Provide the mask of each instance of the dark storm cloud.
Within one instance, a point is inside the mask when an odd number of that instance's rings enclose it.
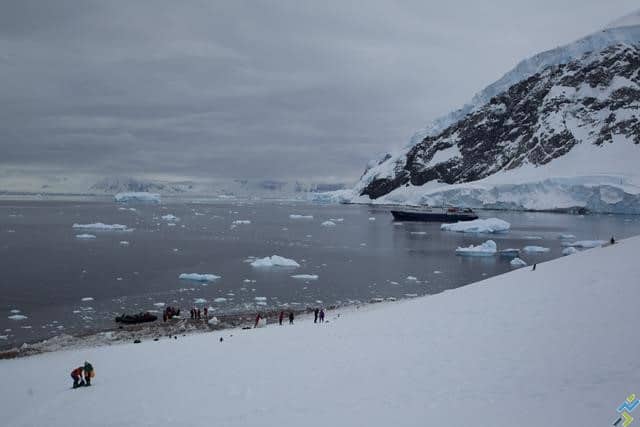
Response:
[[[183,1],[53,1],[6,1],[0,7],[0,164],[2,168],[36,173],[149,174],[221,178],[297,178],[330,176],[354,180],[368,160],[389,149],[403,145],[413,132],[435,117],[461,105],[478,90],[500,76],[522,58],[585,35],[635,7],[635,0],[610,2],[576,0],[506,1],[416,1],[412,2],[370,1],[303,2],[299,1]]]

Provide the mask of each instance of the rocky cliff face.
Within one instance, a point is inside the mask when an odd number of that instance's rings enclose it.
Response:
[[[617,144],[621,139],[640,145],[640,44],[618,43],[597,52],[591,52],[578,59],[557,65],[548,66],[541,71],[514,84],[492,98],[484,105],[435,135],[427,136],[401,156],[384,158],[369,174],[359,194],[375,199],[405,185],[419,186],[432,181],[448,184],[471,182],[487,177],[499,171],[511,170],[526,165],[540,166],[566,154],[579,144]]]

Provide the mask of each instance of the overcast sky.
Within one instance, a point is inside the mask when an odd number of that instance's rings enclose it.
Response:
[[[523,58],[577,39],[638,8],[637,0],[526,0],[310,1],[183,1],[48,1],[2,0],[0,4],[0,188],[4,179],[82,175],[124,175],[179,179],[221,179],[232,178],[333,181],[354,181],[362,172],[367,161],[406,143],[412,133],[434,118],[462,105],[476,92],[502,75]]]

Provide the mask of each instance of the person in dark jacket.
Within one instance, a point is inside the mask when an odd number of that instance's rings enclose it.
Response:
[[[254,329],[255,328],[257,328],[261,318],[261,315],[258,313],[255,319]]]
[[[293,324],[294,322],[294,314],[295,313],[291,312],[289,314],[289,324]]]
[[[321,309],[319,314],[320,322],[320,323],[324,323],[325,315],[324,309]]]
[[[86,360],[83,368],[84,374],[85,387],[86,386],[90,386],[91,384],[91,378],[95,377],[95,372],[93,366],[87,361]]]
[[[317,323],[318,322],[319,314],[319,310],[317,307],[314,311],[314,323]]]
[[[279,315],[279,325],[282,325],[284,317],[284,311],[282,310]]]
[[[84,368],[85,367],[81,366],[76,368],[71,372],[71,377],[73,380],[73,386],[72,386],[74,389],[84,385],[84,381],[82,379]]]

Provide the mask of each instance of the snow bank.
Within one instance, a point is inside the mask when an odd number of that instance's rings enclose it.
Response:
[[[250,263],[252,267],[301,267],[295,260],[286,258],[277,255],[273,255],[270,257],[260,258],[254,260]]]
[[[497,247],[496,243],[492,240],[488,240],[483,243],[479,245],[475,246],[471,245],[467,247],[458,247],[455,251],[457,255],[468,256],[491,256],[495,255],[497,251]]]
[[[537,246],[532,246],[534,245],[530,246],[525,246],[523,249],[524,252],[531,253],[540,253],[549,252],[550,249],[545,247]]]
[[[204,282],[213,281],[214,281],[222,277],[214,274],[187,273],[183,273],[179,275],[179,279]]]
[[[115,425],[163,425],[172,419],[186,425],[216,425],[228,427],[287,424],[307,427],[361,425],[370,427],[449,426],[507,426],[532,427],[564,425],[570,409],[571,426],[610,426],[619,416],[616,410],[637,384],[635,372],[640,372],[639,348],[636,328],[620,326],[640,324],[637,254],[640,250],[640,237],[539,264],[537,270],[521,269],[446,292],[400,302],[350,308],[328,312],[329,324],[317,325],[306,316],[297,316],[294,325],[266,327],[258,331],[235,329],[156,341],[75,349],[14,360],[0,360],[2,420],[4,426],[103,426],[106,420]],[[97,374],[91,389],[70,391],[69,371],[86,359],[93,363]],[[218,367],[214,379],[202,373],[214,360]],[[171,386],[167,388],[167,372],[180,372],[171,377]]]
[[[77,229],[84,229],[104,231],[132,231],[126,225],[118,224],[106,224],[99,222],[98,223],[84,224],[73,223],[72,228]]]
[[[328,220],[321,223],[321,225],[327,227],[331,227],[336,226],[336,223]]]
[[[297,275],[292,275],[291,277],[295,279],[306,280],[316,280],[320,277],[318,275],[310,274],[299,274]]]
[[[155,193],[143,192],[123,192],[115,195],[114,198],[116,202],[143,202],[160,203],[161,199],[159,194]]]
[[[96,238],[96,236],[92,234],[79,234],[75,236],[77,239],[81,239],[85,240],[94,239]]]
[[[510,228],[510,223],[497,218],[490,218],[486,219],[480,219],[469,221],[462,221],[450,224],[442,224],[440,230],[469,233],[494,233],[507,232]]]
[[[527,264],[525,261],[519,258],[515,258],[510,261],[511,268],[512,267],[517,268],[526,266]]]

